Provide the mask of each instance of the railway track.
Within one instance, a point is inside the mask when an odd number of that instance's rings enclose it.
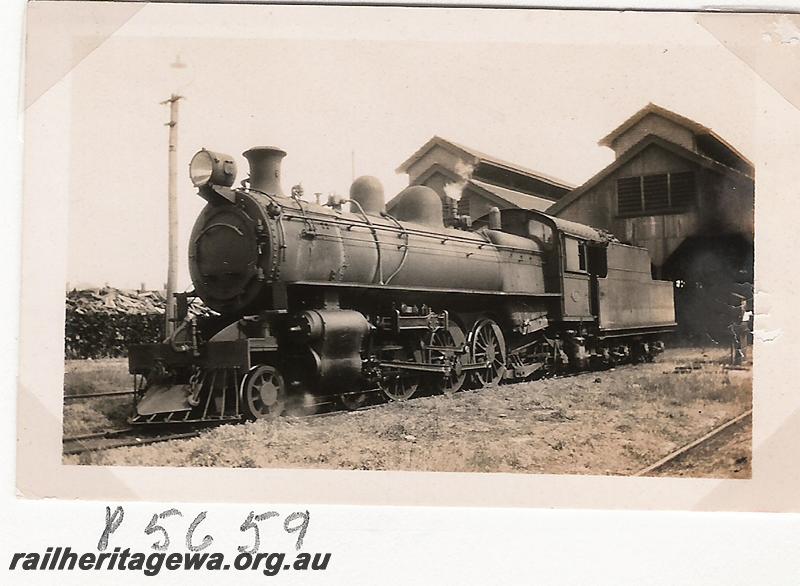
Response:
[[[63,455],[74,455],[123,447],[138,446],[179,439],[186,439],[199,436],[200,432],[196,430],[182,433],[155,433],[151,430],[135,428],[121,428],[102,432],[63,437]]]
[[[683,458],[688,454],[720,436],[723,432],[730,431],[744,424],[747,420],[751,419],[753,410],[749,409],[741,414],[727,421],[716,427],[704,435],[668,454],[654,463],[636,472],[633,476],[646,476],[663,469]]]

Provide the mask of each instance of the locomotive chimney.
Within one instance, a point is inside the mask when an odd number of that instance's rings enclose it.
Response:
[[[250,170],[250,188],[272,195],[285,195],[281,186],[281,162],[287,153],[281,149],[274,147],[263,146],[251,148],[243,153],[249,162]]]

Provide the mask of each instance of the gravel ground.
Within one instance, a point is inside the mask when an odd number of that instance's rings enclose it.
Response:
[[[355,412],[344,412],[316,418],[283,417],[277,420],[217,427],[194,439],[66,457],[65,463],[116,465],[316,468],[623,475],[631,474],[751,407],[751,371],[727,371],[723,366],[724,352],[693,349],[668,350],[657,362],[578,375],[458,393],[453,397],[429,396]],[[672,471],[683,476],[749,477],[749,435],[736,443],[737,456],[709,458],[708,465]]]

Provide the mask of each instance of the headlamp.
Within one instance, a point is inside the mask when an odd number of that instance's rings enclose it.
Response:
[[[226,154],[213,152],[205,149],[202,149],[195,154],[189,164],[189,172],[190,178],[194,186],[200,188],[207,186],[231,187],[236,179],[236,165],[232,157]]]

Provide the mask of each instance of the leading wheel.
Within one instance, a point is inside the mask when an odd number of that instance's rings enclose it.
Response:
[[[278,416],[284,412],[286,404],[286,386],[283,377],[275,367],[267,365],[262,365],[252,368],[242,383],[241,393],[243,414],[246,419],[253,420],[268,418]]]
[[[462,368],[462,356],[460,352],[467,340],[463,330],[458,324],[451,322],[447,328],[439,328],[432,333],[429,344],[430,346],[428,362],[435,364],[453,364],[450,373],[442,378],[436,378],[433,384],[435,389],[448,396],[460,390],[465,382],[467,374]]]
[[[477,386],[488,386],[498,384],[506,372],[506,346],[503,334],[498,324],[489,318],[477,322],[472,331],[470,347],[474,363],[486,365],[472,372]]]

